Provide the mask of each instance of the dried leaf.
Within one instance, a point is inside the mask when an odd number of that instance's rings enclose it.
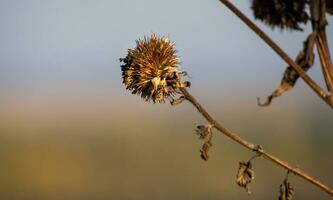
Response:
[[[286,179],[282,182],[284,183],[280,185],[280,189],[279,200],[291,200],[293,199],[294,191],[295,193],[295,188],[291,186],[287,179]]]
[[[212,144],[210,140],[209,140],[205,142],[202,147],[200,151],[201,154],[201,158],[206,161],[207,161],[209,156],[208,157],[208,152],[209,150],[212,146]]]
[[[178,99],[174,99],[170,102],[172,106],[180,104],[186,99],[184,96],[179,97]]]
[[[200,139],[203,139],[208,138],[206,137],[212,133],[212,125],[208,124],[209,125],[201,125],[197,126],[196,132],[199,136]]]
[[[251,193],[248,187],[248,185],[254,178],[254,171],[253,171],[251,162],[240,162],[239,164],[239,168],[237,174],[236,181],[239,186],[245,188],[247,192],[248,193],[250,194]]]
[[[281,82],[280,87],[273,92],[267,99],[265,103],[260,103],[260,99],[258,97],[257,101],[259,106],[269,106],[274,98],[281,96],[283,93],[292,89],[296,83],[300,76],[299,75],[294,69],[293,67],[289,66],[288,66],[284,73],[283,78]],[[315,31],[309,35],[307,39],[304,43],[304,47],[302,51],[300,51],[295,61],[304,71],[307,71],[313,66],[314,62],[314,56],[313,49],[315,41],[316,35]]]

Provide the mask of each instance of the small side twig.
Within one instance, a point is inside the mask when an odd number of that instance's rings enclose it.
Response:
[[[281,167],[286,169],[290,172],[300,177],[318,187],[329,194],[333,196],[333,189],[322,183],[318,180],[302,171],[299,168],[293,167],[291,165],[284,161],[263,150],[260,146],[253,144],[245,140],[236,134],[230,131],[224,127],[213,118],[201,105],[188,91],[186,88],[180,88],[181,93],[183,94],[187,101],[188,100],[194,106],[211,125],[216,129],[231,139],[245,147],[250,150],[254,151],[258,153],[264,158],[274,163],[275,163]]]
[[[257,26],[247,17],[237,8],[228,0],[218,0],[222,3],[238,17],[251,29],[264,41],[286,62],[295,70],[306,83],[307,84],[315,91],[317,95],[321,98],[333,109],[333,96],[328,94],[310,77],[298,64],[294,62],[292,58],[279,47],[274,41]]]

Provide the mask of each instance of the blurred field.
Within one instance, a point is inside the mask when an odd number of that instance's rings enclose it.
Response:
[[[249,159],[251,153],[217,133],[214,138],[214,145],[209,162],[204,162],[198,157],[201,144],[194,132],[194,127],[204,121],[188,103],[175,108],[165,105],[153,105],[143,102],[136,96],[129,96],[127,100],[101,92],[92,96],[83,93],[69,94],[55,97],[34,96],[18,98],[1,104],[0,177],[1,199],[156,199],[276,199],[278,187],[284,176],[285,172],[268,162],[260,159],[255,161],[256,180],[250,185],[254,193],[251,198],[235,184],[235,176],[238,166],[238,161]],[[207,97],[202,99],[205,104],[209,103],[208,108],[228,127],[251,141],[262,144],[264,148],[300,167],[328,184],[333,185],[333,175],[331,171],[333,164],[331,157],[332,147],[332,115],[319,100],[311,110],[305,105],[276,105],[269,109],[258,108],[254,101],[226,103],[223,98],[213,99]],[[291,175],[291,181],[297,187],[295,199],[328,199],[327,194]],[[214,95],[207,91],[207,96]]]

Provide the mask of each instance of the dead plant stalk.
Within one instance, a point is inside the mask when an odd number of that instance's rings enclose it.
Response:
[[[330,93],[326,93],[308,74],[296,63],[294,61],[290,56],[286,53],[266,34],[247,17],[236,7],[228,0],[218,0],[222,3],[238,17],[251,29],[268,45],[286,62],[295,70],[310,88],[323,100],[333,109],[333,95]],[[321,60],[323,61],[323,60],[327,61],[327,56]]]
[[[188,100],[202,115],[213,127],[231,139],[240,144],[248,149],[256,152],[262,156],[264,158],[270,161],[275,163],[281,167],[284,168],[290,172],[304,179],[323,190],[329,194],[333,196],[333,189],[320,182],[320,181],[304,172],[298,168],[292,166],[286,162],[276,157],[271,154],[266,152],[258,145],[253,144],[245,140],[236,134],[230,131],[224,127],[214,119],[196,99],[190,94],[186,88],[180,88],[180,90],[184,96],[186,100]]]

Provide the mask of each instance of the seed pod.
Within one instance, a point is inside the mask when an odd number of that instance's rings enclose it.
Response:
[[[150,37],[146,37],[142,40],[137,40],[135,49],[129,49],[126,57],[119,60],[124,63],[121,67],[122,71],[123,82],[126,86],[126,88],[134,94],[139,94],[144,100],[149,101],[164,103],[166,99],[171,100],[174,95],[179,92],[179,88],[189,86],[189,82],[183,83],[180,80],[182,73],[178,68],[180,63],[177,55],[176,54],[175,45],[166,37],[159,37],[153,33]]]
[[[309,17],[305,9],[307,0],[252,0],[252,9],[254,13],[254,17],[262,21],[272,27],[278,27],[282,29],[286,29],[285,28],[293,30],[303,30],[299,27],[300,23],[304,23],[304,24],[308,21]]]

